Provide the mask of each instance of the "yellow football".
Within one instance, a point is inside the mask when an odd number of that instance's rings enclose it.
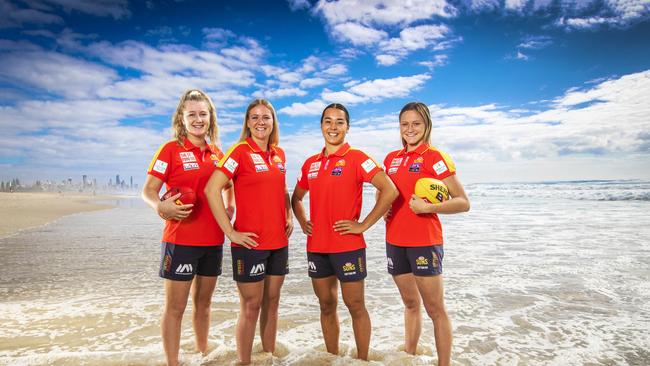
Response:
[[[448,199],[449,195],[447,186],[441,181],[433,178],[421,178],[416,182],[414,191],[415,195],[426,200],[431,203],[437,204],[442,202]]]

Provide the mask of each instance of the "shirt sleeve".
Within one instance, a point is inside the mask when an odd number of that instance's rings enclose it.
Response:
[[[241,149],[237,148],[241,145],[237,144],[229,149],[226,153],[221,159],[217,165],[217,169],[221,171],[231,180],[237,173],[239,167],[241,154]]]
[[[358,157],[359,168],[358,170],[360,177],[363,182],[370,182],[376,173],[382,170],[379,164],[373,159],[362,151],[357,151],[359,152]]]
[[[172,161],[172,147],[173,142],[168,142],[161,145],[154,155],[148,168],[147,173],[158,178],[164,182],[166,182],[172,169],[171,165]]]
[[[456,173],[456,168],[454,163],[448,154],[439,150],[435,150],[432,155],[433,161],[431,167],[433,171],[435,178],[441,180],[453,175]]]
[[[302,166],[297,179],[297,186],[302,189],[307,190],[309,190],[308,178],[308,174],[307,170],[309,165],[309,158]]]

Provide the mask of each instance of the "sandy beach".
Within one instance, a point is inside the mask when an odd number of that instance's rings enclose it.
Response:
[[[0,215],[0,238],[7,236],[24,229],[40,226],[64,216],[76,213],[106,209],[112,207],[111,205],[94,203],[93,201],[105,199],[116,198],[111,196],[101,196],[75,193],[25,192],[18,192],[10,193],[0,192],[0,199],[1,204]]]

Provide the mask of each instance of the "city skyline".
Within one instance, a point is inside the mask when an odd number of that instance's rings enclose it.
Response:
[[[351,128],[347,141],[382,161],[386,153],[400,147],[396,115],[406,102],[417,100],[429,104],[434,121],[433,144],[453,156],[463,183],[595,179],[650,179],[650,5],[642,0],[600,1],[414,1],[404,4],[394,1],[311,1],[301,0],[262,2],[146,1],[107,0],[99,2],[36,0],[27,2],[0,0],[0,64],[0,130],[0,180],[63,179],[84,174],[106,181],[118,171],[141,186],[150,160],[158,146],[171,138],[170,120],[179,95],[188,88],[203,88],[216,104],[223,151],[238,139],[245,107],[253,98],[268,97],[277,109],[281,132],[281,145],[287,153],[287,184],[291,189],[301,163],[324,145],[317,122],[325,104],[340,101],[351,110]]]

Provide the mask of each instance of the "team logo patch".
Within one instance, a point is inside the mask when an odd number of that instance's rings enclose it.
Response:
[[[238,163],[233,159],[229,157],[223,166],[232,174],[234,174],[235,169],[238,167]]]
[[[281,163],[282,161],[282,160],[278,155],[274,155],[273,157],[273,161],[277,163]]]
[[[365,272],[365,267],[363,257],[358,257],[358,264],[359,272],[361,273]]]
[[[421,164],[419,163],[412,163],[409,168],[409,172],[420,172]]]
[[[172,259],[170,255],[166,253],[163,259],[163,271],[165,272],[169,272],[171,269],[171,263]]]
[[[438,268],[439,266],[439,261],[438,257],[434,251],[432,251],[432,267],[434,268]]]
[[[179,155],[183,163],[194,162],[196,162],[197,161],[192,151],[189,152],[180,152]]]
[[[263,164],[259,165],[255,165],[256,172],[261,172],[270,170],[266,164]]]
[[[265,162],[263,158],[258,154],[254,153],[251,153],[250,156],[252,160],[255,165],[265,164]]]
[[[434,164],[433,167],[434,171],[439,175],[447,171],[448,169],[445,163],[441,160]]]
[[[421,156],[417,157],[414,161],[414,163],[422,163],[424,162],[424,158]]]
[[[422,256],[418,256],[420,257],[416,258],[416,265],[418,269],[427,269],[428,267],[429,262],[428,259]]]
[[[373,170],[377,166],[373,160],[369,158],[364,162],[361,165],[361,166],[367,174],[368,173]]]
[[[335,166],[338,167],[342,167],[346,165],[346,161],[344,159],[340,159],[340,160],[336,162]]]
[[[244,261],[240,259],[238,259],[236,263],[237,270],[237,274],[239,275],[243,275],[244,271]]]
[[[389,167],[387,174],[390,175],[391,175],[396,173],[398,169],[397,167],[391,167],[390,169]]]
[[[350,262],[346,262],[342,267],[342,269],[344,273],[344,275],[349,276],[347,275],[352,275],[356,274],[356,265]]]
[[[392,160],[390,165],[391,167],[395,167],[400,165],[403,159],[403,158],[399,157],[401,158],[395,158]]]
[[[337,166],[331,171],[331,175],[334,176],[341,176],[343,171],[342,167],[338,166]]]
[[[218,155],[212,154],[210,155],[210,159],[214,161],[218,161],[220,159],[216,156]]]
[[[318,172],[310,172],[308,175],[308,180],[310,180],[314,179],[318,176]]]
[[[195,162],[187,162],[189,163],[184,163],[183,166],[184,171],[194,170],[199,169],[199,164]]]
[[[168,164],[167,162],[160,160],[156,160],[156,161],[153,167],[153,170],[162,174],[165,174]]]
[[[277,168],[283,173],[287,172],[286,171],[284,165],[283,166],[282,162],[278,162],[277,164]]]
[[[249,274],[251,276],[256,276],[263,275],[265,272],[265,263],[260,263],[253,265]]]
[[[309,168],[309,172],[318,171],[320,169],[321,163],[320,161],[311,163]]]

